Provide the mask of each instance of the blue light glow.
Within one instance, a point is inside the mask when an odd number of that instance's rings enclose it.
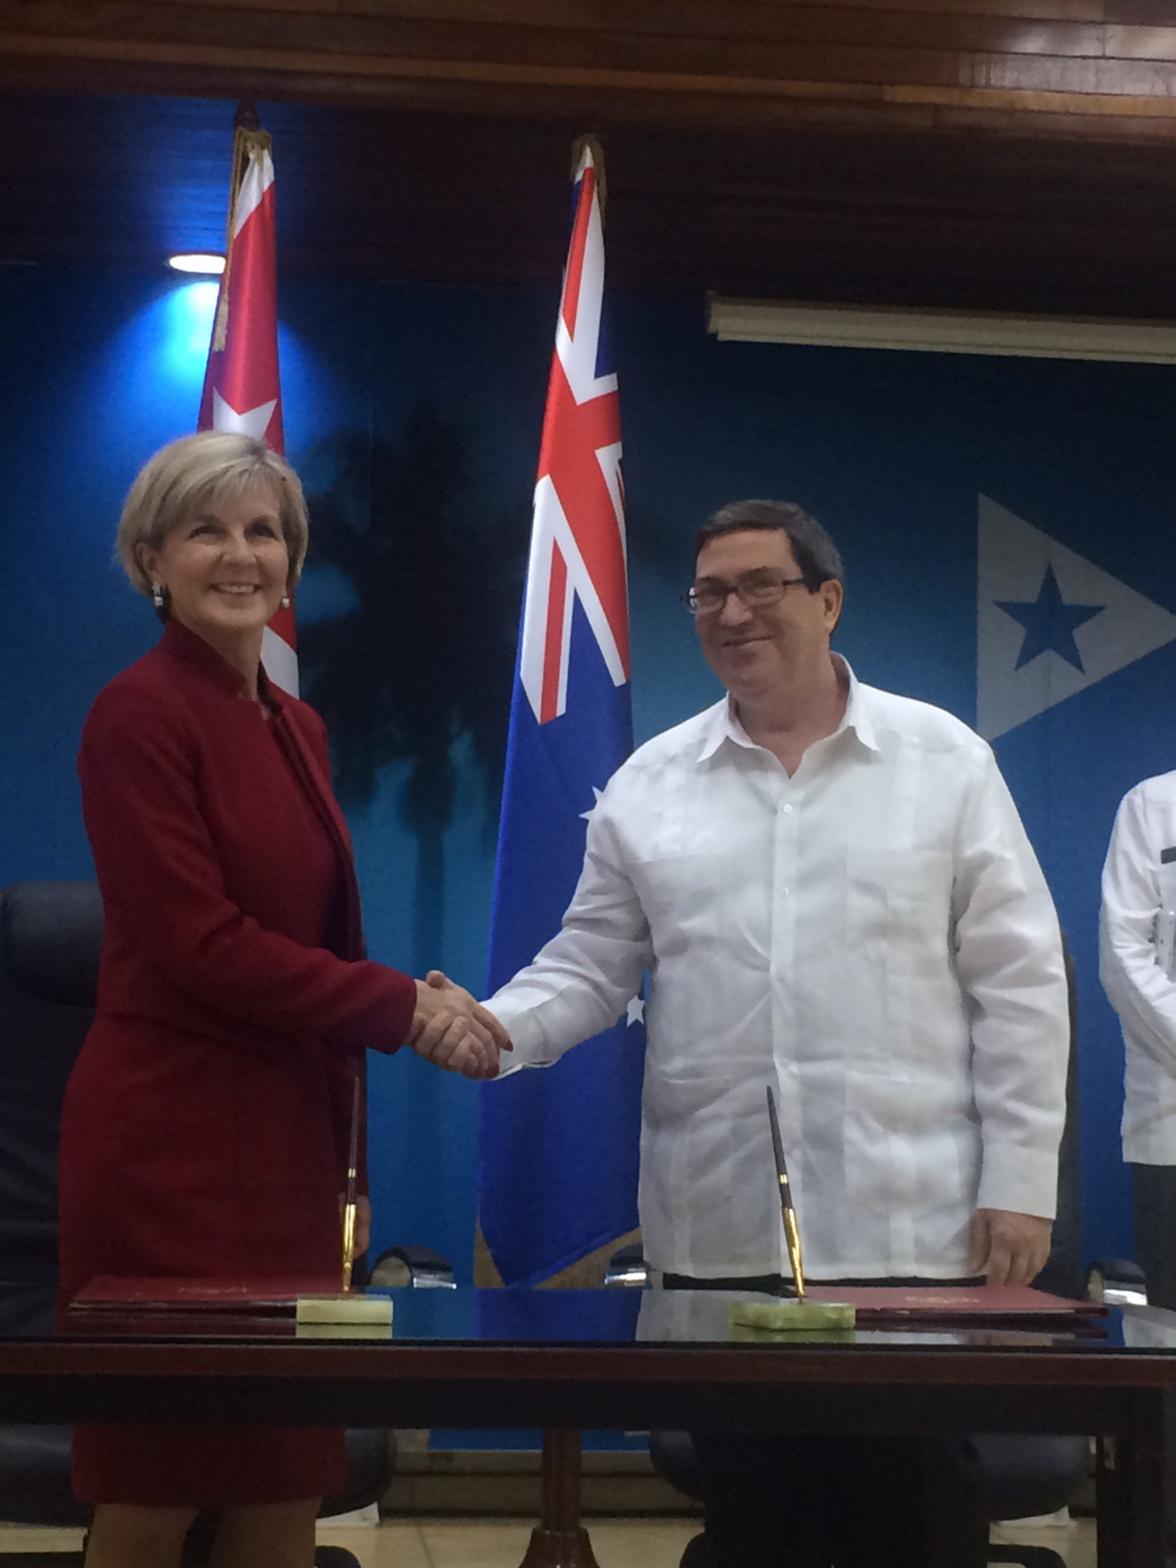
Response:
[[[219,285],[215,280],[206,279],[182,285],[169,293],[165,306],[166,355],[175,372],[191,374],[191,362],[198,361],[201,374],[208,354]]]

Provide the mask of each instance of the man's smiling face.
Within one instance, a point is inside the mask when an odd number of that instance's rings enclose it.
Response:
[[[812,591],[802,582],[786,587],[776,603],[751,606],[732,591],[719,610],[696,617],[696,626],[703,654],[736,702],[769,697],[777,690],[787,690],[827,649],[841,606],[841,584],[830,582]],[[716,585],[722,588],[769,578],[781,583],[801,577],[789,537],[783,530],[747,529],[721,535],[708,541],[697,555],[695,585]]]

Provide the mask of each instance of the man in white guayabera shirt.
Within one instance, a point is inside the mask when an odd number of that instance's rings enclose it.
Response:
[[[1176,771],[1145,780],[1129,791],[1120,804],[1103,871],[1100,931],[1100,972],[1107,995],[1120,1018],[1125,1046],[1125,1097],[1122,1124],[1123,1153],[1132,1170],[1136,1253],[1145,1271],[1149,1303],[1176,1309]]]
[[[788,1273],[763,1090],[774,1087],[809,1276],[819,1280],[946,1280],[983,1274],[991,1284],[1030,1282],[1048,1257],[1068,1048],[1067,996],[1057,919],[1039,867],[988,745],[946,711],[863,685],[829,643],[844,601],[841,560],[825,529],[794,504],[750,500],[726,505],[700,532],[690,604],[702,651],[728,692],[719,703],[641,746],[613,777],[590,818],[583,873],[559,934],[487,1004],[509,1028],[518,1066],[543,1066],[619,1018],[649,970],[639,1208],[646,1257],[670,1285],[741,1284]],[[980,1564],[987,1535],[961,1444],[696,1436],[707,1479],[706,1555],[721,1565],[919,1564]],[[847,1506],[846,1475],[854,1476],[858,1504]]]

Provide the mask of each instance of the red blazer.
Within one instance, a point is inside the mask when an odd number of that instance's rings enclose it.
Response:
[[[395,1050],[408,1033],[416,999],[412,978],[363,958],[357,889],[347,829],[330,789],[324,728],[312,708],[269,687],[274,716],[241,696],[242,678],[196,635],[172,621],[155,649],[104,688],[86,721],[79,763],[84,812],[107,917],[96,1020],[70,1085],[62,1134],[63,1286],[77,1288],[91,1272],[219,1274],[333,1266],[339,1242],[335,1197],[344,1177],[353,1079],[365,1046]],[[103,1210],[140,1213],[120,1243],[107,1218],[108,1244],[88,1232]]]

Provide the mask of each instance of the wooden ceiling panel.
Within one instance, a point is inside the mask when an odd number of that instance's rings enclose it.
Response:
[[[1176,23],[1171,0],[811,0],[292,0],[36,0],[0,0],[0,146],[0,253],[10,258],[154,265],[171,249],[221,245],[234,98],[256,95],[276,150],[280,260],[284,273],[493,282],[554,280],[562,263],[570,141],[584,129],[602,136],[609,160],[609,275],[622,285],[897,304],[1176,317]]]
[[[1106,21],[1162,26],[1171,24],[1173,19],[1171,0],[1101,0]]]
[[[642,92],[771,98],[861,97],[861,89],[958,89],[1153,99],[1152,114],[1176,98],[1176,79],[1167,27],[1087,17],[1083,6],[1052,14],[1004,15],[953,6],[782,5],[765,0],[650,0],[643,6],[585,5],[579,0],[510,0],[490,10],[486,0],[365,0],[181,4],[174,0],[38,0],[0,0],[0,50],[51,85],[114,69],[123,85],[164,88],[149,73],[206,71],[205,91],[237,91],[239,72],[253,71],[258,93],[290,92],[307,97],[339,91],[345,81],[367,95],[394,95],[399,83],[444,82],[454,94],[506,82],[526,90],[536,103],[550,103],[554,89],[592,86],[617,104]]]
[[[406,50],[443,56],[452,49],[489,59],[521,52],[541,61],[557,34],[606,34],[616,40],[650,35],[662,39],[659,67],[679,70],[678,42],[697,39],[755,39],[797,44],[837,44],[863,47],[1042,53],[1060,56],[1104,55],[1107,30],[1100,1],[1062,0],[1036,5],[1024,2],[957,4],[949,0],[881,0],[871,5],[836,3],[779,4],[769,0],[644,0],[640,6],[617,0],[457,0],[290,0],[229,4],[212,0],[186,5],[174,0],[106,0],[101,7],[57,0],[7,0],[0,13],[7,29],[91,40],[134,37],[214,46],[261,44],[275,48],[363,49],[388,56]],[[1146,39],[1129,52],[1138,54]]]

